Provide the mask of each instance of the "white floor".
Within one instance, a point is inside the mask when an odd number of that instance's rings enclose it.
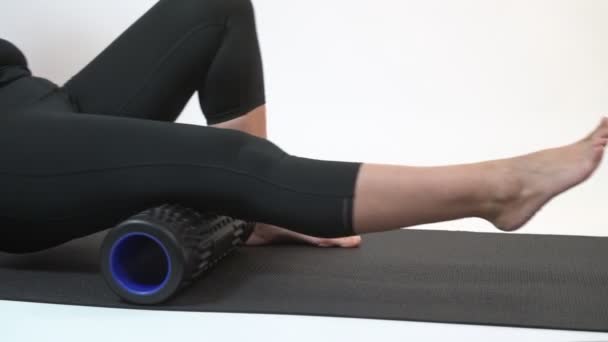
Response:
[[[37,341],[53,342],[88,341],[144,341],[148,342],[187,341],[315,341],[406,341],[489,341],[495,342],[508,341],[597,342],[608,341],[608,333],[484,326],[379,320],[287,315],[208,313],[117,309],[7,301],[0,301],[0,340],[4,342]]]

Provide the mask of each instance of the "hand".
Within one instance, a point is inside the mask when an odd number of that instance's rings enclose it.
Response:
[[[338,247],[349,248],[358,247],[361,243],[362,240],[360,236],[352,236],[340,238],[322,238],[305,235],[300,233],[276,226],[261,223],[257,223],[252,233],[244,245],[255,246],[285,243],[291,242],[309,244],[318,247]]]

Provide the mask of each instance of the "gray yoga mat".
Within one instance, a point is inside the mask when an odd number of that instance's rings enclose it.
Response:
[[[163,305],[141,307],[122,302],[109,289],[101,277],[98,265],[98,249],[105,232],[76,240],[46,251],[24,255],[0,254],[0,299],[139,309],[295,314],[477,324],[601,331],[608,331],[608,238],[596,237],[481,233],[420,230],[402,230],[365,235],[360,249],[324,249],[295,244],[258,247],[242,246],[193,285]]]

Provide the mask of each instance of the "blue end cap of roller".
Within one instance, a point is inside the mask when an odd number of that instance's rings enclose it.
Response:
[[[168,283],[172,270],[171,259],[166,248],[160,240],[149,234],[141,232],[131,232],[121,237],[112,245],[110,253],[110,271],[114,280],[122,286],[127,291],[132,294],[142,296],[155,294],[159,291]]]

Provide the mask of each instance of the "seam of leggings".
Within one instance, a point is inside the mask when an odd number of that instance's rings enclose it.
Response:
[[[75,113],[82,113],[83,111],[80,103],[78,99],[68,88],[65,84],[59,87],[59,91],[60,91],[67,95],[68,100],[72,107],[75,111]]]
[[[117,112],[122,112],[136,97],[146,85],[155,73],[173,53],[187,38],[197,31],[203,29],[216,26],[222,27],[226,28],[226,20],[223,24],[209,23],[203,23],[196,26],[192,29],[183,35],[169,50],[165,55],[161,57],[156,66],[151,69],[145,79],[137,89],[132,94],[122,105],[118,106]],[[217,55],[217,48],[216,53]]]
[[[348,211],[347,205],[348,207],[348,203],[346,198],[344,198],[342,202],[342,225],[345,230],[348,230],[347,211]]]
[[[360,174],[363,163],[359,161],[357,168],[356,174],[352,186],[352,192],[348,196],[343,198],[343,225],[347,232],[351,235],[355,235],[354,224],[354,208],[355,194],[357,184]]]
[[[46,174],[42,175],[31,174],[13,173],[1,171],[0,174],[23,177],[41,178],[48,177],[55,177],[89,173],[101,172],[105,171],[135,168],[152,167],[164,166],[187,167],[192,167],[223,170],[237,174],[247,176],[267,183],[280,188],[294,192],[311,195],[322,197],[343,197],[345,194],[330,194],[332,193],[322,194],[298,190],[279,184],[273,182],[267,179],[245,172],[217,165],[208,165],[185,163],[152,163],[148,164],[141,164],[125,166],[103,168],[97,169],[92,169],[61,173]]]
[[[42,80],[44,83],[38,82],[32,82],[31,85],[33,85],[39,89],[44,90],[48,91],[41,96],[19,104],[16,108],[21,111],[29,110],[29,107],[36,105],[40,102],[53,95],[59,91],[59,89],[57,85],[46,79],[38,78],[40,77],[29,75],[31,76],[25,76],[15,79],[11,82],[20,80],[24,78],[28,78],[36,80]],[[48,88],[49,83],[54,88]]]
[[[350,232],[348,233],[354,232],[353,229],[351,219],[352,221],[352,204],[351,206],[352,201],[352,197],[345,197],[343,200],[343,226],[345,230],[345,231]]]

